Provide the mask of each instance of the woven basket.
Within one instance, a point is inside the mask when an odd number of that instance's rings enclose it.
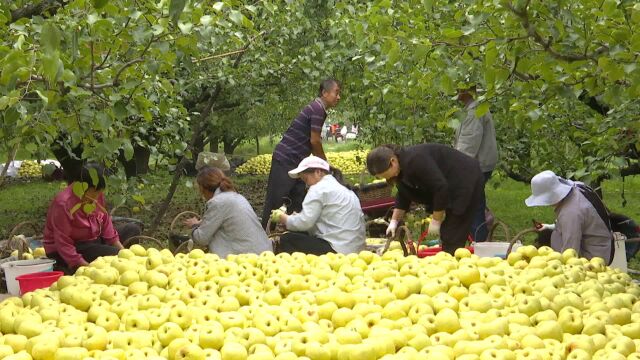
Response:
[[[358,186],[353,189],[358,197],[362,202],[379,199],[388,198],[392,196],[392,186],[385,182],[375,183],[362,185]]]

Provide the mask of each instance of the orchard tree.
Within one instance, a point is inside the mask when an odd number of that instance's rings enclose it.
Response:
[[[630,173],[637,166],[640,124],[637,108],[640,91],[640,69],[637,64],[640,47],[640,6],[634,1],[592,0],[564,1],[441,1],[437,0],[411,1],[382,0],[371,2],[336,2],[337,15],[333,24],[342,35],[346,48],[351,48],[351,95],[358,98],[358,106],[368,108],[368,126],[395,129],[398,138],[411,129],[422,128],[411,140],[441,138],[441,132],[456,124],[456,115],[461,106],[451,100],[461,82],[475,82],[482,90],[476,114],[481,115],[491,108],[498,122],[504,170],[510,175],[524,181],[541,169],[552,168],[565,175],[597,183],[611,174],[613,169]],[[385,132],[374,132],[371,138],[374,142],[386,141],[378,136]]]

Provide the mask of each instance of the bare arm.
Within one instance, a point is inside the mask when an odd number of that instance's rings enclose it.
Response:
[[[395,208],[393,211],[391,220],[392,219],[393,220],[399,221],[403,219],[406,212],[406,211],[401,209]]]
[[[319,131],[312,130],[310,133],[310,137],[311,149],[312,154],[316,156],[326,160],[326,156],[323,149],[321,136],[321,132]]]

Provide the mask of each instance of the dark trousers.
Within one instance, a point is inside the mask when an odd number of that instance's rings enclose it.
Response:
[[[481,242],[486,241],[488,234],[488,229],[486,221],[486,212],[485,214],[486,204],[485,186],[492,175],[492,171],[483,173],[484,180],[482,186],[482,190],[480,203],[477,210],[473,221],[471,227],[471,234],[475,242]]]
[[[105,243],[101,237],[95,240],[76,242],[75,245],[76,251],[89,263],[102,256],[108,256],[117,255],[119,250],[114,246]],[[127,239],[141,234],[140,226],[134,223],[127,223],[125,224],[114,225],[119,235],[121,243],[126,241]],[[47,254],[48,258],[56,260],[54,267],[54,270],[62,271],[66,274],[73,274],[76,269],[71,269],[61,256],[56,252]]]
[[[477,208],[482,198],[484,180],[480,177],[477,182],[466,210],[461,214],[455,214],[447,212],[446,217],[441,226],[441,239],[443,250],[453,255],[456,249],[464,247],[468,238],[470,228],[477,213]]]
[[[317,237],[312,236],[306,233],[293,232],[289,232],[284,234],[280,237],[280,241],[277,250],[278,254],[282,252],[287,253],[302,252],[300,253],[320,255],[328,253],[336,253],[327,241]]]
[[[262,227],[265,228],[269,219],[272,210],[279,208],[282,204],[286,204],[289,212],[300,212],[302,208],[302,204],[306,192],[304,183],[299,179],[293,179],[289,177],[288,172],[298,166],[283,164],[276,159],[272,159],[271,168],[268,180],[264,205],[261,219]]]

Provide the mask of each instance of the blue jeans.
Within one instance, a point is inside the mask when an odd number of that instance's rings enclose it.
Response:
[[[484,182],[481,197],[480,205],[477,210],[476,215],[472,224],[471,229],[471,234],[475,242],[485,242],[488,235],[488,230],[485,217],[486,202],[486,198],[484,188],[486,184],[492,175],[492,171],[488,171],[483,173],[484,178]]]

